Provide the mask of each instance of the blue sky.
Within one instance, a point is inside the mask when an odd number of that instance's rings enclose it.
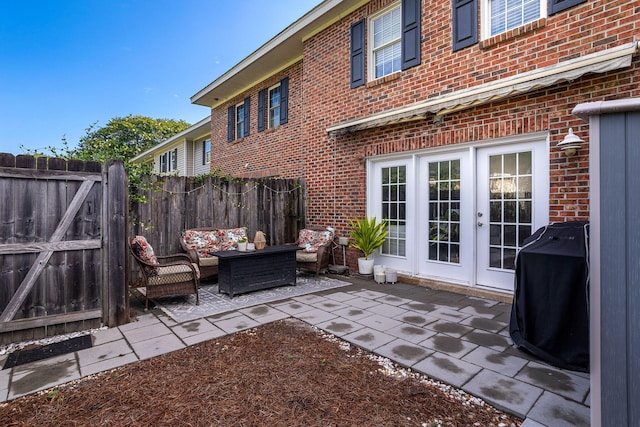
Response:
[[[60,147],[63,137],[74,147],[89,125],[105,126],[110,118],[139,115],[155,118],[182,119],[192,124],[209,115],[206,107],[190,104],[190,97],[317,5],[322,0],[246,0],[242,1],[212,0],[20,0],[0,2],[0,152],[23,154],[25,149],[43,149],[49,146]]]

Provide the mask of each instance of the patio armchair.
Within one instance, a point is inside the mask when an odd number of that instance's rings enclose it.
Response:
[[[334,235],[333,231],[319,227],[313,227],[300,230],[298,238],[294,244],[299,246],[303,249],[296,251],[296,265],[298,270],[312,271],[317,276],[322,272],[326,272],[329,265]]]
[[[145,310],[148,310],[148,299],[170,296],[196,294],[196,305],[200,304],[198,292],[200,282],[200,272],[197,264],[191,262],[187,254],[181,253],[164,256],[159,256],[155,254],[153,249],[144,236],[136,236],[129,239],[129,248],[132,255],[139,267],[142,278],[142,285],[145,289]]]

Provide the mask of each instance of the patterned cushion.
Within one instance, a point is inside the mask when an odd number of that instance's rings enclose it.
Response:
[[[194,249],[199,258],[206,258],[211,257],[213,252],[228,250],[236,250],[238,240],[242,237],[247,238],[247,227],[242,227],[238,228],[203,230],[195,230],[189,229],[182,232],[180,242],[184,250]]]
[[[144,236],[136,236],[131,239],[131,248],[135,255],[145,262],[151,264],[155,265],[159,265],[159,263],[151,245],[150,246]],[[157,267],[151,267],[147,265],[143,265],[143,267],[146,272],[148,276],[152,277],[158,275]]]
[[[150,246],[144,236],[136,236],[131,239],[131,246],[135,254],[141,259],[146,262],[150,264],[159,265],[157,258],[151,245]]]
[[[299,237],[298,244],[300,247],[304,247],[304,251],[310,253],[317,252],[319,247],[324,246],[328,244],[332,241],[334,236],[332,232],[328,230],[324,230],[320,231],[308,229],[302,229],[299,233]]]

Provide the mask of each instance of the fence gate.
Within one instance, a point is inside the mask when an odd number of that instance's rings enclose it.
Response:
[[[128,305],[125,282],[125,232],[127,205],[127,178],[121,162],[110,162],[103,166],[98,163],[5,154],[0,155],[0,343],[14,342],[96,327],[102,324],[114,326],[128,321]]]

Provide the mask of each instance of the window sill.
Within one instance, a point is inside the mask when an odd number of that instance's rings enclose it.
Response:
[[[374,80],[366,82],[366,88],[370,88],[383,84],[393,81],[398,80],[401,76],[401,71],[397,71],[397,72],[390,74]]]
[[[545,27],[546,25],[547,18],[540,18],[536,20],[491,37],[480,42],[480,49],[488,49],[506,41],[513,39]]]

